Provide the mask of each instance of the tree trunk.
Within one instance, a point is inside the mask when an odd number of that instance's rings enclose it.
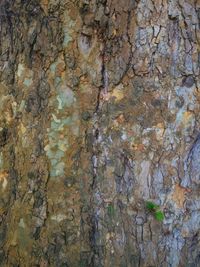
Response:
[[[200,183],[200,83],[199,74],[200,52],[200,2],[196,0],[35,0],[1,0],[0,5],[0,110],[0,266],[11,267],[47,266],[58,267],[196,267],[200,266],[200,199],[199,195]],[[155,217],[155,212],[146,208],[146,200],[155,203],[164,214],[164,220]]]

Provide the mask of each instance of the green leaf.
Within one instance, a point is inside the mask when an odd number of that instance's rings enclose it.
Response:
[[[154,203],[150,201],[147,201],[146,204],[146,208],[150,211],[157,211],[155,210],[159,208],[159,206]]]
[[[107,206],[107,210],[109,217],[113,218],[115,214],[115,212],[114,207],[112,203],[111,203]]]
[[[156,220],[159,221],[163,221],[164,219],[164,213],[163,212],[159,210],[160,211],[156,211],[154,214]]]

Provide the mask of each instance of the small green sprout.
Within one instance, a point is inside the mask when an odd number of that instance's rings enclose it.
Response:
[[[155,219],[158,221],[163,221],[164,219],[164,213],[163,212],[159,210],[158,212],[157,210],[154,214]]]
[[[153,214],[155,219],[158,221],[163,221],[164,219],[164,213],[161,211],[159,206],[154,203],[150,201],[147,201],[146,203],[146,207],[148,211],[149,211]]]
[[[159,208],[159,206],[152,202],[148,201],[146,203],[146,208],[150,211],[152,212],[157,211],[155,210]]]
[[[113,218],[115,214],[115,212],[114,207],[112,203],[109,203],[108,207],[107,205],[107,210],[109,217]]]

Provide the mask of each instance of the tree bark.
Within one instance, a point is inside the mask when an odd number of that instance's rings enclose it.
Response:
[[[198,267],[200,263],[200,199],[199,195],[200,183],[200,88],[199,70],[200,56],[200,2],[196,0],[79,0],[1,0],[0,11],[0,166],[0,266],[17,267],[41,266],[66,267]],[[157,221],[153,213],[146,208],[146,201],[151,201],[159,206],[165,216],[164,221]]]

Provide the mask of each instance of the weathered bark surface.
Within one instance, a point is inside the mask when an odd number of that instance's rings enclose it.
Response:
[[[0,169],[0,265],[11,267],[45,266],[66,267],[132,267],[136,266],[189,267],[200,266],[200,199],[199,195],[200,183],[200,81],[199,77],[200,49],[200,2],[196,0],[35,0],[0,0],[0,9]],[[158,222],[145,208],[145,200],[151,200],[160,205],[165,214],[164,222]]]

